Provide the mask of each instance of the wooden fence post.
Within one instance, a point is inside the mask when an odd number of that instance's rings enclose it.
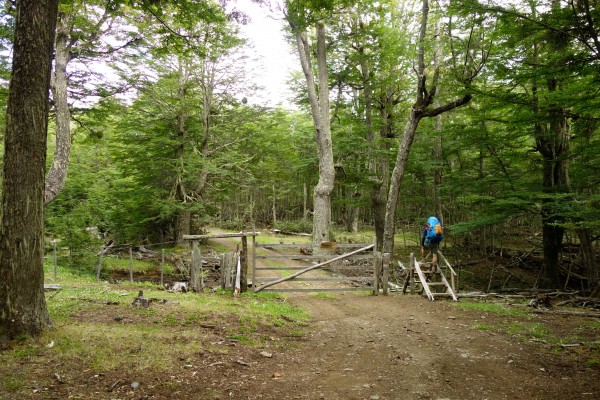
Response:
[[[411,294],[415,294],[415,282],[414,278],[415,266],[415,258],[414,253],[410,253],[410,266],[409,270],[410,288]]]
[[[220,281],[221,289],[225,290],[226,288],[226,270],[227,266],[226,259],[226,254],[221,254],[220,257],[220,269],[219,267],[220,273]]]
[[[102,263],[102,260],[104,249],[102,249],[99,255],[99,260],[97,270],[97,279],[99,282],[100,278],[100,275]]]
[[[133,283],[133,260],[132,251],[132,247],[129,247],[129,268],[130,278],[130,282]]]
[[[199,256],[200,251],[199,250],[199,245],[198,240],[192,240],[192,257],[190,271],[190,279],[193,292],[198,292],[198,281],[199,263],[201,263],[201,260]]]
[[[53,255],[54,273],[54,278],[56,281],[57,277],[57,263],[56,244],[56,240],[54,240],[52,241],[53,245]]]
[[[252,245],[253,249],[252,266],[252,288],[254,292],[254,290],[256,286],[256,237],[254,234],[254,230],[253,228]]]
[[[374,266],[374,274],[373,291],[373,295],[378,296],[379,294],[380,273],[381,261],[381,253],[376,251],[374,251],[374,256],[373,260]]]
[[[383,295],[388,295],[388,284],[389,276],[390,258],[390,254],[388,253],[383,253],[382,265],[383,269],[383,278],[382,282],[383,288]]]
[[[247,236],[243,234],[242,239],[242,245],[241,264],[240,289],[242,293],[247,291],[248,285],[247,277],[248,267],[248,249]]]
[[[161,287],[164,287],[164,283],[163,279],[164,275],[164,266],[165,268],[164,260],[164,249],[163,247],[161,254],[161,268],[160,283]]]

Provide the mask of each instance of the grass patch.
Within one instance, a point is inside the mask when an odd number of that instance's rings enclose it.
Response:
[[[525,323],[511,323],[508,328],[507,332],[514,335],[521,335],[526,336],[530,338],[541,339],[545,339],[550,333],[550,329],[543,324],[537,323],[523,324]]]
[[[591,366],[589,367],[596,366],[600,365],[600,360],[599,360],[596,358],[591,358],[586,361],[586,365]]]
[[[474,325],[475,328],[479,330],[495,330],[497,329],[495,326],[483,323],[478,323]]]
[[[324,292],[316,292],[318,293],[314,293],[314,296],[321,299],[335,300],[339,300],[340,299],[338,295],[330,293]]]
[[[468,310],[498,314],[500,315],[514,317],[525,317],[528,315],[521,309],[509,307],[503,304],[482,302],[463,301],[459,303],[453,303],[454,306],[462,310]]]
[[[15,373],[4,377],[0,382],[2,388],[4,392],[15,392],[25,387],[26,378],[21,374]]]
[[[600,330],[600,321],[593,321],[588,324],[589,328],[597,330]]]
[[[28,338],[12,342],[10,348],[0,352],[0,400],[5,394],[13,398],[30,398],[32,376],[39,373],[39,365],[59,365],[63,370],[76,371],[90,370],[90,374],[109,374],[113,371],[126,371],[141,374],[148,370],[167,373],[180,369],[183,364],[197,364],[198,352],[204,352],[217,360],[243,348],[265,348],[288,347],[295,344],[284,338],[304,336],[309,316],[307,312],[288,303],[283,295],[276,293],[258,293],[248,292],[234,298],[231,291],[196,294],[169,293],[152,286],[145,287],[144,296],[167,301],[152,303],[149,309],[132,307],[131,302],[138,294],[137,286],[112,284],[65,273],[61,281],[62,289],[57,292],[46,292],[48,308],[54,327],[35,339]],[[53,375],[44,373],[48,378],[36,377],[36,384],[44,386],[52,384]]]

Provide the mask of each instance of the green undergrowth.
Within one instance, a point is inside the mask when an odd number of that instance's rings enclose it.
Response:
[[[458,303],[452,303],[458,308],[464,310],[469,310],[481,312],[486,312],[505,316],[514,317],[526,317],[528,314],[521,309],[512,307],[501,303],[479,302],[472,302],[464,300]]]
[[[600,322],[574,318],[569,321],[569,326],[565,326],[566,322],[559,325],[547,321],[545,317],[530,312],[522,304],[517,306],[496,302],[463,300],[459,303],[452,304],[457,308],[472,316],[474,320],[473,329],[496,332],[508,335],[523,342],[538,343],[549,346],[553,352],[559,353],[565,351],[580,352],[582,356],[587,358],[586,364],[591,367],[600,364],[600,346],[595,339],[600,335]]]
[[[66,271],[59,271],[61,290],[46,292],[47,305],[53,327],[36,338],[25,338],[11,343],[9,348],[0,352],[0,393],[18,393],[30,386],[28,370],[38,363],[63,366],[62,368],[81,368],[100,373],[116,370],[137,371],[150,370],[167,372],[187,364],[200,363],[198,354],[210,354],[235,357],[237,351],[259,351],[264,348],[273,349],[294,346],[296,342],[286,338],[303,336],[309,316],[306,311],[288,303],[283,295],[272,293],[244,293],[235,298],[231,291],[218,290],[210,293],[168,293],[156,285],[130,284],[125,285],[96,282],[94,278],[77,276]],[[152,299],[149,308],[138,307],[131,304],[141,290],[145,298]]]

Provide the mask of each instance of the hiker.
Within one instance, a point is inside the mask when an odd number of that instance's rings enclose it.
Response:
[[[425,257],[427,248],[432,254],[432,261],[433,271],[437,268],[439,244],[444,237],[443,233],[442,224],[439,218],[435,216],[431,216],[427,219],[427,223],[422,232],[421,242],[422,256]]]

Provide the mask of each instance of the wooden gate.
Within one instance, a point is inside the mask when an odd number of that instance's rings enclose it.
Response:
[[[381,274],[382,258],[380,253],[374,251],[374,244],[339,244],[332,242],[326,242],[320,245],[302,244],[263,244],[255,243],[253,247],[252,278],[252,286],[255,292],[264,290],[271,291],[309,291],[314,292],[335,291],[372,290],[378,287]],[[383,281],[386,281],[383,287],[387,287],[387,268],[384,268]]]

